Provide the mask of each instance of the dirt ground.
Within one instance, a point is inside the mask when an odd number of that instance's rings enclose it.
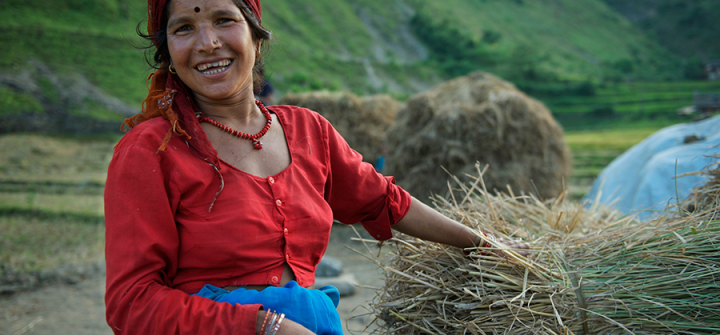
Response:
[[[112,333],[105,320],[104,311],[104,302],[105,276],[101,274],[72,285],[46,286],[32,291],[0,296],[0,335],[18,335],[22,334],[55,335],[71,334],[76,335],[103,335]],[[378,266],[365,257],[370,254],[361,242],[350,240],[356,233],[349,227],[336,224],[333,228],[328,249],[325,254],[340,259],[344,265],[344,274],[354,274],[358,286],[355,295],[341,298],[338,310],[345,328],[345,334],[354,334],[367,333],[366,326],[372,322],[374,317],[368,314],[368,303],[375,295],[376,291],[367,287],[381,287],[383,283],[382,274]],[[363,256],[346,247],[351,247],[363,252]],[[379,249],[372,247],[372,252],[376,257]],[[384,248],[381,253],[386,254],[388,248]]]

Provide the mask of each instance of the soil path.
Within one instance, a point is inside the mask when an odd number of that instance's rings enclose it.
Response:
[[[0,297],[0,335],[18,335],[25,334],[48,335],[112,335],[111,331],[105,322],[104,305],[105,276],[102,274],[73,285],[46,286],[35,290]],[[338,309],[345,328],[345,334],[361,334],[366,327],[375,318],[368,313],[368,303],[375,295],[375,290],[365,287],[381,287],[383,283],[381,271],[372,261],[346,247],[351,246],[367,255],[367,249],[359,242],[350,240],[356,235],[351,228],[336,224],[333,228],[328,249],[325,254],[340,259],[344,265],[344,274],[353,274],[358,285],[355,295],[341,298],[340,305]],[[373,252],[377,256],[377,248]]]

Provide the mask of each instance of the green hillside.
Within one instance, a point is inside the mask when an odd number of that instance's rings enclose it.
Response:
[[[720,1],[714,0],[666,0],[662,1],[654,0],[602,0],[605,2],[663,46],[680,56],[692,61],[700,62],[720,58]]]
[[[522,88],[541,97],[565,93],[593,95],[599,83],[631,80],[679,79],[682,75],[673,57],[600,0],[545,0],[541,1],[505,0],[400,0],[389,2],[370,0],[321,0],[306,2],[287,0],[263,0],[263,21],[274,33],[275,41],[269,54],[268,72],[279,92],[317,90],[347,90],[362,94],[384,92],[403,98],[454,76],[477,70],[490,71],[517,83]],[[16,84],[0,81],[2,92],[0,114],[38,111],[39,106],[63,106],[71,115],[110,119],[114,105],[91,94],[81,99],[72,99],[74,92],[85,92],[84,80],[137,109],[146,92],[144,80],[152,70],[143,60],[143,51],[133,47],[145,43],[136,36],[135,28],[146,16],[146,3],[142,1],[108,0],[4,0],[0,17],[0,62],[4,70],[0,78],[14,78]]]

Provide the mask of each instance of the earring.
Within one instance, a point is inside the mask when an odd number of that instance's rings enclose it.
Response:
[[[173,64],[170,64],[168,67],[168,71],[172,74],[177,74],[177,73],[173,67]]]

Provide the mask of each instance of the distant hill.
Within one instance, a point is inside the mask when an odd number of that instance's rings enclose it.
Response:
[[[263,0],[263,21],[274,33],[275,41],[269,54],[268,71],[279,92],[317,90],[346,90],[361,94],[384,92],[403,98],[457,75],[476,70],[490,71],[537,92],[571,89],[591,92],[595,83],[611,81],[678,78],[682,76],[672,55],[600,0],[443,0],[317,0],[313,1]],[[0,16],[0,91],[0,113],[38,112],[57,99],[66,101],[71,115],[108,118],[110,114],[138,107],[146,93],[144,80],[152,70],[143,60],[143,52],[131,46],[145,44],[134,32],[138,23],[146,19],[146,2],[121,0],[4,0]],[[72,95],[77,82],[88,82],[128,105],[107,104],[90,96],[77,101],[61,99]],[[40,75],[39,67],[55,73],[50,77]]]
[[[698,58],[702,61],[714,59],[720,59],[720,1],[714,0],[602,0],[663,46],[674,53],[688,59]]]

